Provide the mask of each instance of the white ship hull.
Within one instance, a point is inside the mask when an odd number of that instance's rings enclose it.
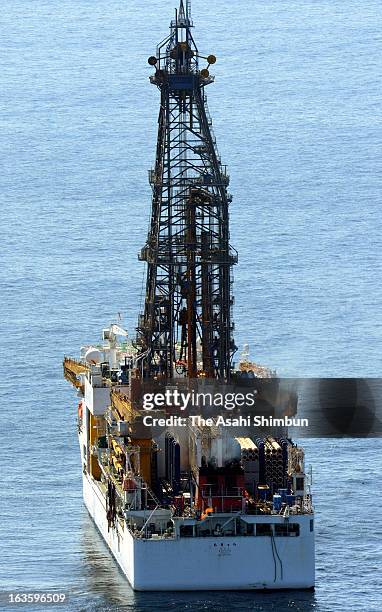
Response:
[[[97,484],[85,473],[83,479],[84,502],[91,516],[133,589],[141,591],[218,590],[310,589],[314,588],[314,533],[311,529],[312,515],[303,515],[293,516],[293,522],[300,524],[300,533],[299,537],[239,536],[180,538],[155,540],[135,538],[129,531],[117,522],[117,528],[108,530],[106,515],[105,499]]]

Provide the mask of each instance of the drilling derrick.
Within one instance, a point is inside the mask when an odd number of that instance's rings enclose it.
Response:
[[[231,198],[227,191],[229,178],[217,152],[205,95],[205,87],[214,81],[208,69],[216,60],[214,55],[200,56],[192,35],[190,2],[181,3],[170,26],[170,34],[157,48],[156,55],[149,58],[149,63],[156,71],[149,79],[159,90],[161,95],[155,167],[148,173],[153,192],[150,224],[147,241],[138,258],[148,263],[144,312],[139,318],[137,333],[137,344],[141,353],[144,376],[158,376],[166,378],[182,375],[192,378],[199,376],[229,380],[232,370],[232,357],[236,349],[233,338],[231,272],[232,265],[237,262],[237,254],[229,243],[229,205]],[[198,67],[202,59],[204,68]]]

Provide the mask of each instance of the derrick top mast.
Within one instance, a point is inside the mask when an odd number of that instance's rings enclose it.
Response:
[[[231,374],[233,353],[236,349],[233,338],[231,280],[231,267],[237,260],[236,252],[230,247],[228,208],[231,198],[227,190],[229,178],[217,152],[204,90],[205,86],[214,81],[208,68],[217,61],[214,55],[202,56],[193,39],[190,2],[181,3],[170,26],[170,35],[157,46],[156,55],[149,58],[148,63],[156,70],[149,80],[159,88],[161,96],[155,166],[149,175],[153,193],[150,225],[146,243],[139,258],[147,262],[147,274],[144,312],[139,319],[137,331],[137,344],[141,352],[144,375],[170,378],[179,375],[191,377],[203,376],[228,380]],[[201,59],[205,67],[200,68]]]

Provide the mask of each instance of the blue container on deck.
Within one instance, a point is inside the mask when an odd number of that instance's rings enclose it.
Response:
[[[289,494],[287,495],[286,496],[286,502],[288,506],[294,506],[295,504],[295,499],[296,501],[295,495]]]
[[[288,489],[279,489],[278,492],[281,497],[282,501],[282,502],[286,502],[288,491]]]
[[[264,501],[267,499],[267,495],[269,490],[269,486],[265,485],[258,485],[258,495],[260,500]]]
[[[280,511],[282,503],[282,500],[281,495],[277,494],[274,494],[273,497],[273,509],[278,512]]]

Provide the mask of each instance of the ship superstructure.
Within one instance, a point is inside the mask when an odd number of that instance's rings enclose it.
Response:
[[[304,453],[279,429],[257,433],[252,427],[220,427],[214,414],[205,425],[194,422],[188,412],[179,426],[166,417],[174,412],[174,406],[166,403],[150,412],[162,425],[147,424],[144,392],[210,387],[255,386],[258,400],[282,410],[286,395],[280,394],[277,380],[269,370],[250,362],[247,349],[235,368],[232,309],[232,267],[238,256],[229,243],[229,176],[218,155],[206,102],[205,87],[214,81],[209,68],[217,61],[214,55],[201,56],[193,38],[190,3],[181,1],[170,27],[170,35],[158,46],[156,54],[148,59],[154,71],[150,80],[161,91],[155,168],[148,173],[153,193],[150,225],[147,240],[139,258],[148,264],[144,312],[139,317],[136,337],[132,342],[119,320],[103,330],[101,345],[82,347],[80,359],[64,358],[64,375],[78,390],[78,432],[82,463],[84,501],[92,517],[131,584],[136,590],[262,589],[314,588],[314,525],[309,480],[305,472]],[[292,396],[287,401],[289,410],[296,399]]]

